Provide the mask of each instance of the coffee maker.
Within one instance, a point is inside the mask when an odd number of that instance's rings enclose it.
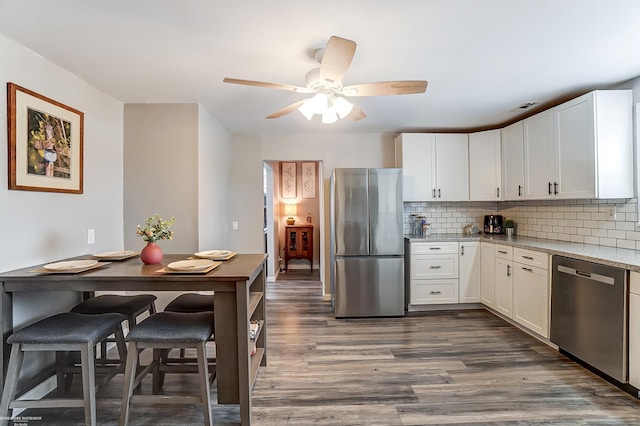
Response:
[[[484,215],[484,234],[500,234],[504,233],[503,216],[501,215]]]

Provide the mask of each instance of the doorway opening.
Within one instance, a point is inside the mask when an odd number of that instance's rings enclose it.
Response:
[[[310,160],[290,161],[269,160],[263,162],[265,252],[268,254],[267,281],[273,282],[279,279],[285,279],[286,271],[290,271],[290,277],[299,276],[306,273],[321,281],[324,295],[325,259],[325,215],[323,162]],[[299,240],[291,240],[291,233],[287,238],[287,226]],[[300,256],[291,256],[295,252]],[[309,236],[304,232],[312,232]]]

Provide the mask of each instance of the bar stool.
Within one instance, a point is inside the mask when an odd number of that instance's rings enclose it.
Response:
[[[196,293],[184,293],[175,298],[165,307],[164,311],[173,312],[191,313],[200,312],[208,312],[206,311],[214,312],[214,295],[208,295]],[[185,350],[180,348],[180,352],[179,356],[181,360],[185,358]]]
[[[137,317],[147,311],[151,315],[156,312],[155,301],[157,297],[151,294],[131,295],[114,295],[108,294],[90,298],[72,308],[71,312],[93,315],[108,313],[119,313],[126,317],[128,329],[132,329],[137,324]],[[101,343],[100,354],[100,359],[104,362],[108,362],[107,351],[107,343],[115,341],[112,339],[106,339]]]
[[[114,369],[104,382],[105,383],[122,370],[126,357],[126,347],[122,327],[123,315],[115,313],[96,315],[88,315],[66,312],[47,317],[12,334],[7,340],[12,346],[5,384],[0,405],[0,418],[3,425],[8,424],[10,409],[20,408],[84,407],[86,425],[96,425],[96,392],[101,384],[96,384],[95,371],[95,346],[110,335],[114,333],[121,361],[121,365]],[[17,384],[25,352],[32,351],[80,351],[83,383],[83,399],[62,398],[34,400],[16,400]]]
[[[215,377],[215,367],[210,376],[206,354],[206,343],[213,332],[213,313],[209,312],[192,313],[160,312],[144,320],[130,331],[126,339],[129,343],[121,408],[120,425],[128,425],[130,404],[134,402],[149,403],[202,404],[205,425],[211,425],[210,384]],[[159,388],[157,384],[160,369],[171,372],[171,370],[160,364],[160,351],[174,348],[195,348],[197,355],[198,372],[200,384],[200,395],[178,396],[158,395]],[[146,375],[153,371],[153,395],[133,395],[133,391]],[[139,351],[143,348],[153,348],[153,361],[142,369],[140,373],[136,375],[136,366],[139,362]]]

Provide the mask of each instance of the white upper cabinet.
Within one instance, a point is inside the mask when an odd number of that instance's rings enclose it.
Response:
[[[417,133],[400,134],[395,140],[395,166],[403,169],[403,201],[426,201],[433,200],[433,192],[435,176],[435,171],[433,168],[435,161],[434,155],[435,139],[435,134]]]
[[[469,201],[469,189],[468,134],[435,134],[435,160],[436,180],[434,188],[437,201]]]
[[[526,199],[542,199],[554,197],[555,167],[555,148],[554,125],[554,116],[552,110],[548,110],[523,120],[524,142],[525,174],[524,192]]]
[[[478,132],[469,134],[469,199],[472,201],[497,201],[501,199],[502,186],[501,167],[501,137],[500,130],[490,130],[488,131]]]
[[[561,198],[633,198],[632,94],[630,90],[592,91],[591,92],[524,120],[525,198],[530,199]]]
[[[403,168],[403,201],[469,201],[468,164],[468,134],[401,134],[395,139],[396,167]]]
[[[523,121],[520,121],[501,129],[502,161],[502,200],[520,200],[524,199],[524,146]]]

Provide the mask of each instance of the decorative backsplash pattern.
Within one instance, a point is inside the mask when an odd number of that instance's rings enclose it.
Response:
[[[485,214],[500,214],[516,223],[516,234],[523,236],[640,250],[640,230],[635,230],[638,219],[638,199],[584,200],[560,200],[497,202],[404,202],[404,234],[411,234],[411,214],[423,215],[431,225],[431,233],[462,233],[463,226],[472,223],[481,230]],[[615,218],[607,218],[607,209],[615,206]]]

